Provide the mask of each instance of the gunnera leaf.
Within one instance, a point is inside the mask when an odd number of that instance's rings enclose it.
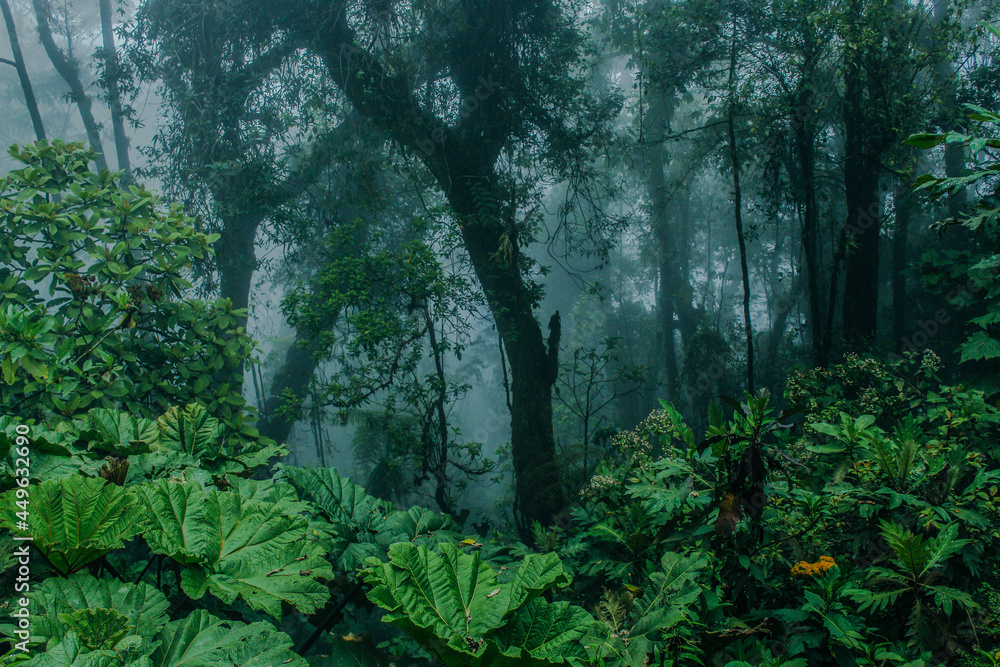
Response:
[[[547,590],[570,582],[555,554],[532,554],[526,557],[509,583],[498,583],[497,574],[475,554],[462,553],[455,544],[441,543],[439,554],[424,546],[404,542],[391,545],[387,564],[372,558],[360,575],[373,586],[367,597],[387,611],[382,618],[402,628],[444,665],[509,665],[588,664],[587,652],[582,645],[583,638],[592,633],[596,623],[591,615],[581,608],[564,603],[549,604],[539,596]]]
[[[168,556],[185,566],[182,572],[182,589],[192,598],[199,599],[209,590],[227,604],[240,597],[253,608],[280,618],[282,603],[287,603],[305,613],[312,613],[329,599],[329,590],[319,579],[332,579],[333,573],[321,547],[311,536],[305,518],[287,513],[282,504],[246,499],[237,491],[208,490],[192,484],[162,480],[143,489],[143,499],[151,517],[152,528],[144,535],[152,550]]]
[[[100,557],[118,548],[142,530],[145,524],[145,516],[134,494],[122,487],[105,483],[105,480],[74,475],[30,487],[30,511],[25,522],[18,516],[19,508],[14,490],[0,496],[0,523],[8,528],[23,531],[26,527],[35,545],[61,574],[66,575],[74,572]]]

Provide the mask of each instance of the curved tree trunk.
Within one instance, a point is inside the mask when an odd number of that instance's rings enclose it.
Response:
[[[33,6],[38,28],[40,40],[47,55],[60,76],[69,87],[72,98],[80,113],[89,143],[97,153],[95,161],[99,170],[109,169],[106,159],[98,125],[93,115],[91,102],[82,83],[78,63],[60,49],[55,42],[49,21],[51,6],[47,0],[33,0]]]
[[[518,228],[511,205],[511,193],[495,168],[517,121],[500,103],[504,87],[521,85],[503,60],[510,45],[500,39],[512,25],[508,20],[530,7],[531,2],[511,2],[501,8],[511,16],[500,18],[469,10],[457,28],[448,56],[453,78],[463,99],[477,99],[477,111],[451,126],[419,101],[413,92],[418,88],[402,74],[388,71],[379,58],[358,46],[356,35],[343,16],[344,4],[337,2],[313,15],[314,6],[289,2],[275,19],[323,59],[334,83],[357,111],[423,162],[442,191],[459,226],[464,247],[488,305],[504,347],[511,370],[511,435],[515,485],[515,517],[523,538],[530,539],[532,522],[548,524],[565,505],[565,492],[556,462],[552,415],[552,388],[557,375],[560,328],[558,313],[550,319],[548,340],[533,312],[539,295],[518,261]]]
[[[13,55],[13,64],[17,72],[27,108],[29,113],[37,140],[40,141],[46,138],[44,127],[30,80],[27,72],[18,37],[14,20],[8,0],[0,0],[0,11],[2,11]]]

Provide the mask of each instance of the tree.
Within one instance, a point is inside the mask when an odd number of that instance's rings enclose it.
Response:
[[[846,217],[835,259],[835,273],[840,260],[844,262],[843,323],[844,338],[850,346],[875,340],[878,315],[880,242],[882,215],[881,177],[887,152],[908,134],[903,128],[913,128],[927,111],[927,103],[941,83],[934,70],[943,56],[947,41],[927,37],[931,15],[925,8],[889,0],[847,0],[838,13],[837,30],[842,39],[843,81],[844,184]]]
[[[120,82],[122,75],[114,33],[111,0],[98,0],[101,22],[102,44],[101,57],[103,61],[102,82],[106,89],[111,114],[118,169],[124,172],[124,182],[129,183],[132,179],[132,171],[129,153],[129,140],[125,130],[125,112],[123,108]]]
[[[123,190],[110,172],[95,174],[88,168],[95,155],[81,145],[56,141],[11,149],[11,155],[26,165],[0,180],[0,278],[4,289],[0,298],[0,367],[4,378],[0,399],[5,412],[43,419],[51,415],[74,416],[90,408],[124,408],[136,415],[154,417],[172,405],[199,401],[237,437],[257,437],[246,421],[245,403],[226,383],[213,382],[213,377],[232,372],[247,363],[254,345],[245,335],[233,333],[237,320],[226,302],[206,302],[188,297],[190,265],[208,255],[215,237],[197,230],[195,222],[176,206],[165,209],[155,195],[139,186]]]
[[[447,355],[461,356],[471,327],[464,314],[475,309],[478,300],[464,276],[446,273],[432,247],[445,241],[428,230],[425,221],[417,220],[392,234],[386,229],[369,230],[361,221],[332,230],[325,243],[327,255],[320,270],[308,281],[292,290],[283,303],[283,310],[296,330],[314,338],[316,362],[329,363],[329,379],[315,378],[308,392],[297,395],[287,392],[284,413],[296,412],[308,394],[311,409],[332,409],[344,424],[353,416],[374,410],[383,414],[382,423],[408,421],[413,427],[405,445],[390,452],[399,465],[413,464],[417,471],[414,482],[432,481],[434,500],[442,511],[459,518],[453,491],[455,470],[471,475],[489,472],[490,465],[477,466],[473,447],[461,453],[448,417],[451,406],[469,387],[449,380],[445,367]]]
[[[592,141],[608,108],[587,100],[582,78],[568,74],[585,66],[580,49],[582,35],[572,16],[553,3],[533,0],[502,2],[489,0],[452,7],[448,12],[433,4],[406,16],[356,16],[346,2],[286,3],[273,15],[277,25],[322,59],[333,81],[356,110],[402,145],[429,170],[448,202],[471,265],[482,288],[510,362],[512,438],[517,512],[523,530],[533,521],[547,522],[563,506],[565,495],[555,460],[551,390],[556,378],[561,327],[557,313],[550,318],[548,340],[533,312],[540,294],[521,246],[528,241],[527,218],[518,215],[519,208],[538,188],[518,175],[517,165],[558,176],[571,174],[587,143]],[[405,21],[416,29],[412,44],[393,28],[392,21]],[[407,52],[416,47],[419,57],[411,60]]]
[[[226,2],[158,0],[144,4],[138,14],[129,57],[142,81],[158,82],[169,113],[164,116],[156,141],[145,152],[154,162],[153,174],[165,179],[173,196],[200,214],[219,236],[215,264],[219,295],[232,301],[234,309],[243,311],[249,307],[254,274],[258,266],[255,247],[259,232],[285,204],[297,197],[319,172],[331,155],[321,136],[315,142],[295,143],[293,132],[307,133],[311,128],[298,126],[285,101],[297,99],[305,83],[283,69],[296,50],[289,39],[271,40],[265,16],[258,12],[235,12]],[[278,81],[286,89],[278,94]],[[246,314],[239,319],[245,327]]]

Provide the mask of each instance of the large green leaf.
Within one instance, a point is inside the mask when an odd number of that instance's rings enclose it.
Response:
[[[404,511],[394,509],[392,504],[370,495],[364,489],[338,474],[335,469],[313,468],[298,468],[281,465],[280,471],[298,493],[300,499],[310,504],[321,518],[329,524],[328,530],[332,536],[331,555],[341,571],[353,572],[372,556],[385,561],[387,548],[392,544],[404,541],[423,541],[436,535],[435,541],[457,537],[460,526],[448,517],[417,507]]]
[[[129,630],[128,634],[150,637],[154,636],[167,622],[168,601],[161,591],[144,583],[135,584],[124,583],[114,579],[98,579],[87,573],[72,574],[68,578],[54,577],[46,579],[32,591],[31,598],[37,605],[33,626],[33,634],[47,640],[61,639],[68,630],[74,629],[86,645],[86,639],[80,630],[61,618],[66,614],[83,620],[89,616],[80,612],[112,611],[119,615]]]
[[[659,569],[648,577],[643,595],[635,603],[635,617],[638,619],[631,631],[630,635],[640,635],[669,630],[686,617],[688,607],[700,596],[701,588],[696,579],[708,569],[708,558],[703,554],[698,554],[687,557],[668,551],[662,557]]]
[[[514,613],[509,622],[497,630],[494,636],[496,647],[500,654],[490,664],[494,667],[513,667],[558,664],[591,665],[584,639],[593,631],[594,620],[589,613],[582,608],[566,602],[547,603],[539,598],[534,598]]]
[[[127,456],[133,454],[148,452],[158,437],[157,421],[141,418],[137,418],[127,412],[98,408],[88,411],[87,417],[88,431],[81,435],[90,435],[88,449],[108,452],[117,456]]]
[[[252,607],[279,618],[283,601],[306,613],[312,613],[326,602],[329,596],[328,588],[317,579],[333,577],[333,573],[323,555],[323,550],[311,536],[304,518],[288,514],[281,504],[244,498],[238,491],[207,490],[188,483],[162,480],[142,490],[154,527],[146,535],[147,542],[155,552],[164,554],[186,566],[182,573],[182,587],[189,596],[199,600],[208,590],[228,604],[240,596]]]
[[[76,571],[85,565],[118,548],[143,529],[145,518],[134,494],[121,487],[105,483],[104,479],[95,479],[75,475],[30,487],[30,506],[27,524],[35,545],[58,571],[65,575]],[[0,523],[11,529],[18,528],[21,522],[15,491],[9,491],[0,498]]]
[[[162,633],[162,639],[152,658],[154,667],[216,667],[223,664],[229,667],[276,667],[286,665],[294,667],[307,667],[307,662],[290,650],[292,642],[288,636],[267,623],[260,622],[247,625],[236,621],[223,621],[202,610],[198,610],[183,619],[169,623]]]
[[[222,431],[222,427],[218,420],[210,416],[208,412],[202,405],[191,404],[182,408],[172,407],[158,420],[159,428],[159,442],[161,447],[182,452],[197,457],[212,458],[217,452]]]
[[[389,563],[371,559],[360,575],[374,587],[367,596],[386,610],[383,619],[404,629],[444,665],[586,664],[587,657],[579,642],[593,628],[594,620],[585,610],[562,603],[551,605],[539,597],[544,591],[570,582],[555,554],[527,555],[510,583],[500,583],[495,572],[475,554],[462,553],[455,544],[441,543],[437,553],[421,545],[404,542],[389,547]]]
[[[392,504],[370,495],[361,487],[344,477],[340,476],[336,470],[328,468],[298,468],[281,465],[280,470],[297,491],[301,499],[312,504],[332,523],[344,523],[353,526],[363,534],[373,537],[380,531],[385,518],[393,508]]]
[[[88,649],[80,637],[74,631],[69,631],[62,639],[31,659],[18,664],[22,667],[122,667],[126,664],[130,667],[152,667],[148,657],[140,656],[134,660],[111,649],[106,649],[94,651]]]
[[[58,618],[71,631],[75,632],[85,647],[91,650],[112,650],[118,642],[130,634],[131,628],[126,617],[115,609],[85,609],[69,613],[59,614]]]

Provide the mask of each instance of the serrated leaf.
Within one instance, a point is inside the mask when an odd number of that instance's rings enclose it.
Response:
[[[187,617],[170,623],[163,631],[161,643],[152,656],[153,666],[158,667],[215,667],[219,665],[234,667],[264,667],[284,665],[295,667],[307,667],[307,663],[290,649],[292,642],[288,636],[267,623],[260,622],[247,625],[237,621],[223,621],[202,610],[196,610]]]
[[[36,546],[63,576],[76,571],[85,565],[118,548],[143,529],[146,517],[138,505],[136,496],[122,487],[107,483],[102,479],[84,478],[78,474],[60,479],[48,481],[30,488],[31,509],[27,526]],[[0,497],[0,523],[12,529],[18,524],[16,499],[13,490]]]
[[[569,582],[557,556],[531,554],[522,562],[510,583],[498,583],[497,574],[474,553],[465,553],[452,543],[441,543],[439,554],[423,546],[405,542],[391,545],[387,564],[371,558],[360,576],[374,586],[367,596],[386,610],[383,619],[404,629],[436,658],[447,664],[483,665],[586,664],[586,652],[580,653],[580,639],[593,629],[594,619],[584,610],[565,603],[549,604],[540,597],[545,591]]]
[[[192,404],[182,408],[172,407],[158,420],[159,430],[159,443],[161,447],[176,450],[200,458],[212,458],[219,446],[219,441],[222,431],[222,427],[217,419],[211,416],[202,405]]]
[[[1000,341],[991,337],[986,331],[976,331],[967,341],[961,344],[961,354],[960,363],[964,363],[970,361],[994,359],[1000,357]]]
[[[30,597],[42,608],[37,610],[32,633],[48,638],[60,637],[68,629],[59,620],[59,614],[98,609],[113,610],[121,614],[134,633],[147,637],[153,637],[169,620],[166,613],[169,605],[165,596],[155,588],[143,583],[135,584],[125,583],[112,579],[98,579],[89,574],[80,572],[67,578],[53,577],[46,579],[33,590]]]
[[[306,613],[312,613],[329,599],[329,590],[317,580],[334,576],[317,542],[309,539],[306,519],[288,514],[281,505],[243,498],[237,491],[206,490],[189,483],[181,483],[162,480],[144,491],[144,497],[157,530],[148,532],[147,541],[155,552],[162,553],[187,566],[182,575],[182,588],[190,596],[198,600],[209,590],[229,604],[239,596],[252,607],[279,618],[283,601]]]
[[[157,423],[151,420],[135,417],[126,412],[98,408],[88,411],[87,420],[94,439],[88,445],[88,449],[96,449],[120,456],[149,452],[151,444],[157,441],[158,434]]]

